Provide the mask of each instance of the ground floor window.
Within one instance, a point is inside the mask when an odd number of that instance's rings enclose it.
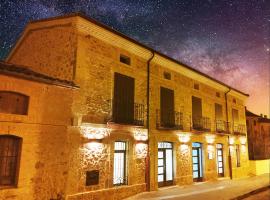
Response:
[[[202,153],[202,144],[197,142],[193,143],[192,144],[192,154],[193,170],[193,180],[196,181],[202,181],[203,175],[203,170]]]
[[[173,183],[173,144],[170,142],[159,142],[158,145],[158,183],[159,187],[164,186],[172,185]]]
[[[240,147],[238,143],[236,146],[236,155],[237,167],[240,167]]]
[[[21,144],[22,139],[18,137],[10,135],[0,135],[0,186],[16,186],[17,184],[18,175],[20,158]]]
[[[116,185],[126,185],[127,183],[127,143],[123,141],[116,141],[114,144],[114,159],[113,178],[113,184]]]
[[[224,167],[223,152],[223,144],[218,144],[216,145],[217,153],[217,166],[218,176],[220,177],[224,177]]]

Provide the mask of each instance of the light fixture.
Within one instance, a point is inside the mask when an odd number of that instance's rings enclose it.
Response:
[[[243,145],[245,145],[247,140],[248,139],[244,136],[240,136],[239,139],[240,143]]]
[[[234,136],[230,136],[229,139],[229,145],[234,145],[235,141],[235,137]]]
[[[206,134],[208,135],[205,135],[206,142],[209,144],[213,144],[215,140],[215,135],[210,134]]]
[[[137,143],[147,143],[148,137],[147,130],[145,129],[135,128],[133,129],[134,139],[135,139]]]
[[[189,142],[190,140],[190,133],[188,132],[182,132],[178,134],[177,133],[180,143],[184,143],[185,144]]]
[[[105,127],[101,127],[97,125],[92,124],[84,123],[80,128],[82,134],[85,139],[86,137],[86,141],[89,142],[97,142],[101,143],[104,138],[108,136],[110,131],[109,129]]]

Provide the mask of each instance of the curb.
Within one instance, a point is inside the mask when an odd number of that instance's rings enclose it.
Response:
[[[257,189],[242,195],[231,199],[229,200],[241,200],[253,195],[254,195],[267,190],[270,189],[270,185],[260,188]]]

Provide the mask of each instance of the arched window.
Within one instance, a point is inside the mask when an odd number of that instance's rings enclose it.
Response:
[[[27,115],[28,111],[29,97],[25,95],[18,93],[10,91],[0,91],[0,113],[18,114],[23,115]]]
[[[22,138],[16,136],[10,135],[0,135],[0,187],[3,186],[16,186],[17,184],[19,168]]]

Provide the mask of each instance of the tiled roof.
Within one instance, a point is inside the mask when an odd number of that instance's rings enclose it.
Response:
[[[27,67],[9,63],[2,61],[0,61],[0,74],[2,74],[15,77],[24,79],[32,81],[45,83],[48,84],[61,86],[66,87],[77,88],[77,86],[71,81],[63,80],[56,78],[43,74],[36,72],[28,68]]]
[[[250,111],[246,110],[246,116],[253,117],[260,117],[260,116],[255,114]]]

